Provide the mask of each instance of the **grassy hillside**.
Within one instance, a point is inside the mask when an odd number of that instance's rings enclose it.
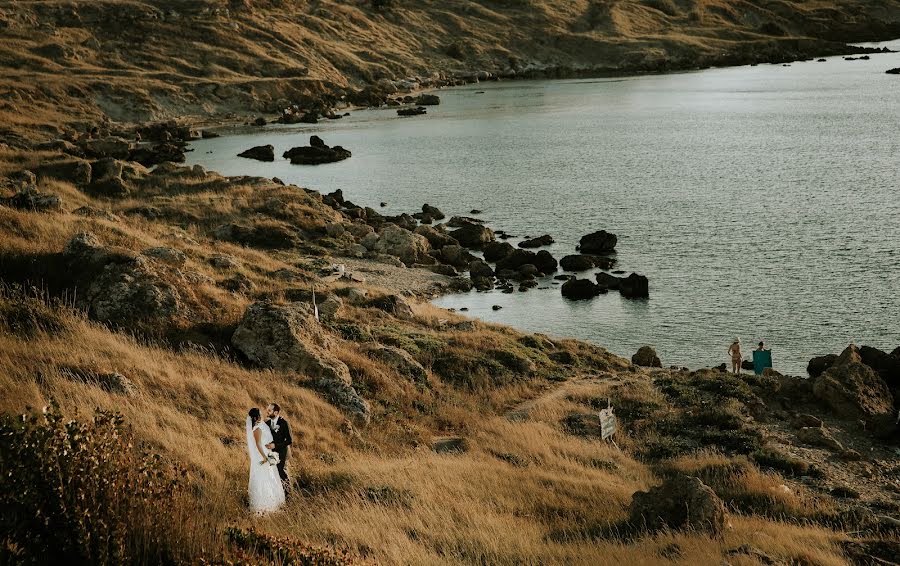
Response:
[[[458,281],[377,253],[358,258],[357,235],[372,230],[316,193],[260,178],[230,178],[165,163],[150,172],[135,164],[122,164],[127,196],[92,196],[91,188],[50,176],[76,160],[52,152],[0,151],[5,199],[23,182],[61,200],[46,208],[3,200],[0,212],[0,410],[7,418],[57,402],[64,417],[88,422],[96,408],[122,413],[128,443],[186,471],[172,492],[127,475],[141,456],[110,449],[101,432],[79,432],[81,446],[102,473],[134,487],[124,499],[87,482],[97,506],[84,516],[71,506],[80,527],[71,538],[97,542],[98,531],[120,525],[123,552],[135,561],[282,562],[287,552],[359,562],[433,564],[594,564],[604,560],[632,564],[846,564],[872,564],[897,554],[898,466],[890,442],[871,438],[853,417],[837,416],[795,378],[734,378],[718,372],[642,368],[590,345],[467,320],[417,300]],[[250,304],[303,305],[311,300],[310,285],[317,285],[322,323],[297,339],[328,363],[346,365],[354,391],[371,409],[364,418],[315,373],[267,367],[249,359],[232,338]],[[283,513],[256,519],[246,512],[247,461],[242,439],[245,410],[274,400],[280,402],[296,433],[291,468],[294,492]],[[647,531],[629,515],[633,494],[683,473],[701,478],[730,512],[722,533],[680,529]],[[85,469],[54,443],[39,449],[46,432],[33,432],[25,449],[9,444],[17,425],[0,425],[3,470],[35,458],[59,463],[36,477],[84,482]],[[26,476],[3,473],[0,557],[29,557],[9,515]],[[820,430],[839,439],[842,448],[805,442],[791,420],[796,413],[814,413],[827,422]],[[616,446],[600,440],[595,413],[610,399],[622,422]],[[349,279],[332,276],[329,265],[346,264]],[[181,525],[173,532],[158,512]],[[67,538],[68,526],[52,531]]]
[[[394,0],[388,9],[373,10],[365,0],[99,0],[87,2],[46,1],[0,1],[0,135],[9,141],[55,134],[60,123],[97,122],[103,115],[117,121],[136,122],[188,116],[224,116],[232,112],[276,111],[291,103],[304,104],[327,93],[339,96],[379,81],[420,77],[425,85],[439,84],[455,76],[471,77],[480,72],[504,75],[646,72],[758,61],[776,61],[848,51],[842,42],[893,38],[900,33],[900,3],[896,0],[793,1],[657,0],[577,0],[562,2],[546,0]]]

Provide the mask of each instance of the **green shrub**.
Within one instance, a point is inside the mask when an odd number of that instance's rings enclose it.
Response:
[[[163,464],[159,455],[140,452],[123,429],[123,419],[119,415],[98,411],[89,423],[64,420],[59,410],[52,406],[41,415],[4,416],[0,421],[0,563],[152,564],[181,562],[194,547],[185,537],[195,534],[194,529],[184,530],[192,511],[176,471]]]

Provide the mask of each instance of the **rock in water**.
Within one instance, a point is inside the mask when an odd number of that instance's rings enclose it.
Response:
[[[329,147],[317,136],[312,136],[310,140],[310,146],[303,146],[295,147],[283,153],[283,157],[290,160],[292,164],[300,164],[313,165],[340,161],[351,157],[351,152],[340,146]]]
[[[425,106],[440,105],[440,99],[438,95],[434,94],[420,94],[416,99],[415,104]]]
[[[422,106],[398,109],[396,113],[400,116],[410,116],[423,115],[427,113],[427,109]]]
[[[497,241],[486,244],[483,248],[484,260],[491,262],[497,262],[509,256],[515,249],[512,245],[507,242],[495,242]]]
[[[649,298],[649,282],[647,277],[633,273],[621,280],[619,286],[619,290],[621,295],[626,298]]]
[[[642,346],[632,357],[631,359],[634,364],[645,367],[662,367],[661,361],[655,350],[650,346]]]
[[[558,264],[556,259],[546,250],[538,251],[533,263],[538,269],[542,273],[546,275],[553,273],[557,270]]]
[[[233,346],[253,362],[261,366],[287,372],[296,372],[313,378],[317,389],[327,396],[332,403],[358,422],[368,422],[370,417],[370,405],[353,389],[349,368],[329,351],[334,346],[333,340],[314,318],[311,305],[304,303],[278,304],[268,301],[261,301],[249,305],[231,340]]]
[[[492,230],[479,224],[473,223],[465,223],[460,227],[448,234],[454,238],[463,246],[471,248],[479,248],[495,240],[495,236]]]
[[[828,355],[815,357],[810,360],[807,367],[807,372],[810,377],[815,378],[819,376],[832,365],[837,360],[838,356],[834,354],[826,354]]]
[[[274,152],[274,147],[271,145],[264,145],[262,146],[257,146],[244,151],[238,154],[239,157],[242,157],[261,161],[270,162],[274,161],[275,157]]]
[[[564,256],[559,263],[563,270],[570,271],[583,271],[591,269],[595,266],[593,262],[588,256],[578,254]]]
[[[724,504],[711,488],[705,485],[699,478],[681,475],[667,480],[661,485],[653,488],[646,492],[635,492],[630,508],[630,522],[637,526],[645,526],[651,533],[665,528],[676,529],[690,529],[717,535],[724,531],[726,522],[726,512]]]
[[[548,246],[554,243],[554,239],[550,235],[546,234],[541,236],[523,241],[518,244],[519,247],[527,249],[540,247],[544,246]]]
[[[575,300],[583,300],[590,299],[600,294],[599,287],[591,281],[587,279],[579,279],[575,278],[567,281],[561,286],[561,292],[564,297]]]
[[[580,240],[580,251],[584,254],[607,254],[613,252],[617,243],[617,235],[602,230],[583,236]]]
[[[838,415],[844,418],[886,421],[895,416],[892,396],[884,380],[871,368],[863,363],[858,348],[854,345],[849,345],[829,368],[813,382],[813,391],[815,396],[824,402]]]

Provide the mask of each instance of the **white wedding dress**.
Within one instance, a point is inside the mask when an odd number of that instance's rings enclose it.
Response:
[[[249,485],[248,489],[250,506],[251,511],[258,514],[268,513],[277,510],[285,501],[284,489],[276,467],[268,463],[260,464],[262,459],[256,446],[254,431],[259,429],[261,433],[260,443],[263,447],[263,451],[267,456],[271,451],[264,446],[273,441],[271,431],[265,423],[261,422],[251,427],[250,417],[247,417],[246,429],[248,454],[250,462]]]

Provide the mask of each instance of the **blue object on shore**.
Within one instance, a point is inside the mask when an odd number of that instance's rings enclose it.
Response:
[[[772,361],[771,350],[754,350],[753,355],[754,373],[757,375],[761,375],[765,368],[772,368]]]

